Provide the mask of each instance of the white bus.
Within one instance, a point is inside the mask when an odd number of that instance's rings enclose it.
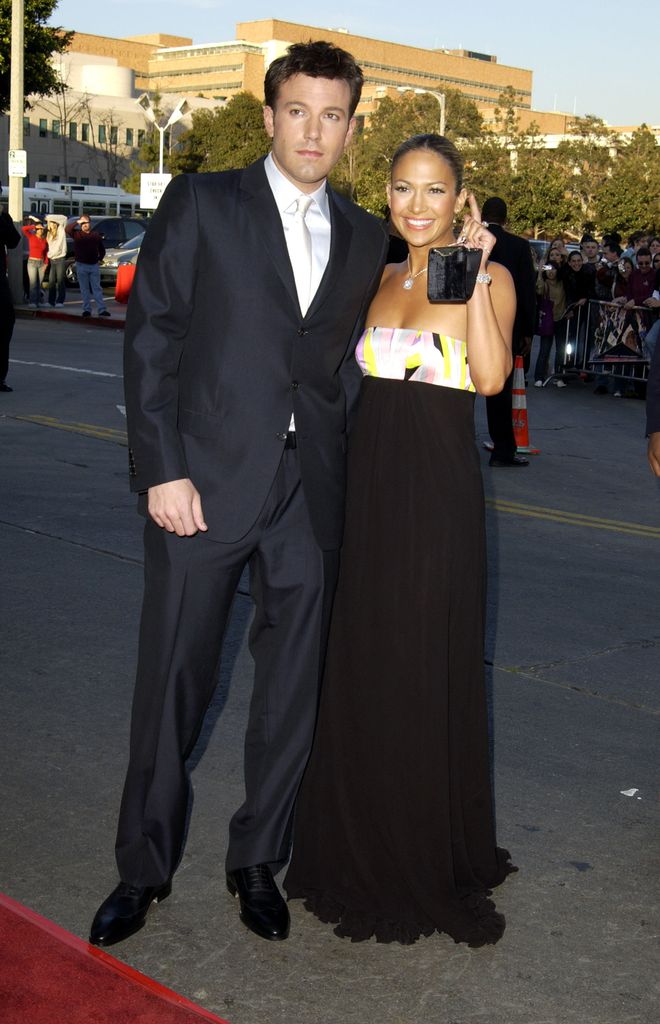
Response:
[[[99,215],[112,216],[146,216],[152,211],[143,211],[140,207],[140,195],[130,194],[115,186],[97,186],[68,183],[43,182],[34,187],[27,187],[23,189],[24,214],[44,215],[50,213],[57,213],[72,216],[86,214],[93,216]],[[8,202],[9,191],[7,186],[2,186],[2,202]]]

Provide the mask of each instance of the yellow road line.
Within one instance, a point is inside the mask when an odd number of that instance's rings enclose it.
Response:
[[[486,505],[497,512],[581,527],[603,530],[633,536],[660,539],[660,527],[594,516],[585,514],[497,499],[486,499]],[[53,417],[35,415],[12,417],[18,420],[88,436],[127,446],[127,432],[118,429],[77,422],[67,423]]]
[[[660,528],[641,524],[592,516],[539,506],[533,506],[520,503],[504,501],[495,499],[486,499],[486,505],[499,512],[556,522],[571,525],[603,530],[630,535],[660,539]]]
[[[113,442],[127,447],[127,435],[125,431],[112,428],[77,422],[68,423],[52,417],[38,415],[13,417],[15,419],[40,425]]]

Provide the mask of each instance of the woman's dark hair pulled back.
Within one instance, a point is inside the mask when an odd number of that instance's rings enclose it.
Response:
[[[421,150],[425,150],[435,153],[449,164],[454,175],[457,194],[463,189],[463,160],[456,146],[448,138],[436,134],[428,133],[413,136],[401,144],[395,152],[392,159],[391,169],[393,176],[398,161],[409,153]]]

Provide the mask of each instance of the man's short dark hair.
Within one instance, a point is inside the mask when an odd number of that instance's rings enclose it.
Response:
[[[652,254],[650,248],[643,246],[638,249],[636,254],[637,260],[641,256],[647,257],[651,258]]]
[[[501,225],[505,224],[507,219],[508,211],[506,202],[501,197],[491,197],[485,201],[482,210],[482,217],[484,221],[491,222]]]
[[[603,249],[607,248],[610,252],[614,252],[617,256],[621,256],[622,252],[620,245],[610,239],[603,241]]]
[[[580,240],[580,245],[582,246],[589,243],[596,243],[597,245],[597,240],[593,236],[589,234],[584,234]]]
[[[266,105],[275,110],[280,87],[294,75],[301,74],[316,78],[337,79],[344,81],[349,86],[350,92],[349,115],[352,117],[359,102],[363,83],[363,73],[350,53],[326,41],[310,41],[306,43],[296,43],[289,46],[285,55],[273,61],[266,72],[264,87]]]

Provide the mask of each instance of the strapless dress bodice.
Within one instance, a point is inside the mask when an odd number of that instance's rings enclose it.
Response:
[[[356,347],[356,358],[365,376],[377,377],[433,384],[473,392],[475,388],[471,380],[467,358],[467,347],[464,341],[429,331],[400,328],[388,328],[376,326],[365,329]]]

